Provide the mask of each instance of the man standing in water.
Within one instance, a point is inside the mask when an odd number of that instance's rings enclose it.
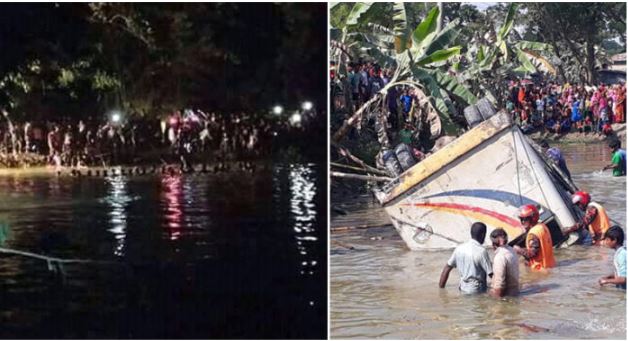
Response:
[[[625,237],[624,232],[619,226],[612,226],[604,235],[605,246],[616,250],[614,257],[614,264],[615,270],[614,274],[603,277],[599,281],[599,285],[614,284],[619,288],[626,289],[626,247],[623,245]]]
[[[485,239],[486,231],[486,225],[480,222],[472,223],[471,230],[471,239],[467,242],[456,247],[452,255],[443,269],[440,278],[439,287],[444,288],[448,279],[450,271],[455,267],[460,271],[460,279],[459,290],[465,294],[472,294],[485,292],[487,288],[487,283],[486,276],[492,276],[493,271],[491,262],[487,251],[482,245]]]
[[[500,298],[504,296],[515,296],[519,294],[519,267],[518,258],[512,247],[507,244],[509,238],[503,228],[499,228],[492,231],[490,235],[493,247],[495,250],[495,256],[493,260],[493,275],[489,294],[496,298]]]
[[[604,171],[608,169],[612,169],[613,176],[626,176],[626,154],[625,150],[621,149],[621,142],[618,140],[614,140],[609,143],[609,147],[612,152],[611,164],[605,166],[602,170]]]
[[[579,191],[572,196],[572,203],[586,213],[575,225],[563,231],[563,235],[568,235],[573,232],[578,231],[580,236],[579,243],[585,245],[597,245],[602,239],[605,233],[610,228],[610,220],[605,210],[600,204],[591,201],[591,197],[587,192]]]
[[[553,253],[553,245],[550,232],[546,225],[538,222],[539,218],[539,212],[535,205],[529,204],[521,207],[519,213],[520,222],[527,232],[525,249],[518,246],[513,247],[516,253],[524,257],[532,270],[539,270],[555,267],[555,261]]]

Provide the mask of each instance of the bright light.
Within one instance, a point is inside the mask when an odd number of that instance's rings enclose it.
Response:
[[[311,110],[313,107],[313,103],[309,101],[306,101],[302,103],[302,109],[308,111],[306,110]]]
[[[296,125],[300,123],[301,121],[301,115],[298,113],[294,113],[290,118],[290,123],[294,125]]]
[[[115,112],[111,115],[111,119],[113,123],[117,123],[120,122],[121,118],[121,117],[120,113],[116,112]]]
[[[275,115],[279,115],[282,114],[283,110],[283,107],[279,105],[275,105],[277,106],[274,106],[272,110]]]

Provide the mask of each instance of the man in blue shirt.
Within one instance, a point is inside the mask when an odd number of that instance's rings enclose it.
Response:
[[[400,99],[402,104],[403,108],[404,121],[406,121],[410,112],[412,108],[412,104],[413,100],[412,96],[409,94],[409,90],[405,90],[403,94]]]
[[[561,150],[556,147],[550,148],[548,143],[545,140],[540,143],[541,148],[545,151],[547,157],[550,158],[567,177],[571,181],[571,176],[569,171],[566,165],[566,162],[563,156]]]
[[[604,244],[605,246],[616,250],[615,253],[613,262],[615,270],[613,274],[604,277],[598,280],[600,285],[615,284],[617,288],[626,289],[626,247],[623,245],[625,236],[621,227],[615,225],[609,228],[604,235]]]

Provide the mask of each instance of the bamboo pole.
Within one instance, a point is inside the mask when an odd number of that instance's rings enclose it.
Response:
[[[349,152],[347,149],[332,141],[331,144],[338,149],[339,154],[346,157],[350,160],[361,166],[366,169],[373,173],[375,173],[381,175],[387,175],[385,176],[389,175],[383,171],[373,167],[367,164],[362,160],[358,158]]]
[[[355,167],[343,164],[332,162],[330,162],[330,165],[333,166],[348,169],[365,172],[368,173],[373,173],[384,176],[388,176],[387,172],[376,170],[378,171],[368,169]]]
[[[386,177],[372,176],[355,174],[336,172],[333,171],[329,173],[332,177],[347,178],[360,180],[369,181],[387,182],[392,180],[392,178]]]

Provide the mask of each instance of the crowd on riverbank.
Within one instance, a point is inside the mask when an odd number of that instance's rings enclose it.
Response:
[[[55,121],[12,121],[7,113],[3,112],[5,119],[0,126],[0,166],[11,167],[18,163],[37,164],[44,162],[50,165],[75,166],[106,165],[135,163],[142,158],[144,154],[156,151],[162,160],[178,162],[181,156],[208,159],[216,158],[240,160],[266,156],[270,153],[273,137],[281,133],[299,127],[295,122],[259,115],[240,112],[228,115],[223,115],[195,110],[183,110],[172,113],[165,118],[132,117],[124,118],[122,113],[113,112],[103,119],[89,117],[84,120],[74,121],[68,118],[59,119]]]
[[[625,84],[601,85],[595,86],[579,84],[573,85],[566,83],[545,82],[540,84],[535,84],[530,81],[516,81],[511,82],[509,89],[510,95],[506,103],[506,108],[513,118],[521,127],[524,133],[531,133],[537,131],[543,131],[558,134],[563,134],[572,132],[589,133],[594,133],[608,136],[613,133],[611,123],[624,123],[626,119],[626,89]]]
[[[626,123],[626,84],[597,85],[560,83],[552,81],[535,82],[526,79],[510,81],[508,98],[504,102],[507,110],[525,133],[540,131],[562,134],[571,132],[592,133],[609,136],[612,132],[611,123]],[[340,79],[337,74],[335,65],[332,65],[332,91],[350,92],[350,109],[354,112],[387,85],[394,71],[389,68],[382,68],[376,63],[365,61],[347,63],[347,79]],[[389,123],[393,131],[402,128],[399,124],[400,120],[414,125],[412,112],[418,101],[416,93],[410,88],[402,86],[389,88],[385,100]]]

